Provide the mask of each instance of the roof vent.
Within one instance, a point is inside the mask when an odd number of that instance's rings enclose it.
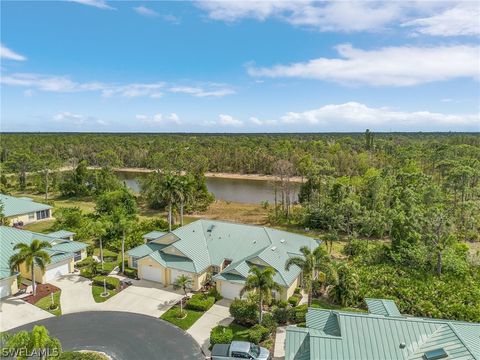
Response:
[[[209,226],[207,230],[207,232],[211,233],[215,226],[216,225],[213,224],[209,225]]]
[[[405,342],[401,342],[399,345],[400,349],[404,349],[406,347],[406,343]]]
[[[255,240],[253,240],[253,242],[255,245],[257,241]]]
[[[282,243],[286,242],[284,241],[286,240],[282,238],[280,241]]]
[[[273,251],[277,250],[276,249],[276,246],[274,246],[270,249]]]
[[[448,357],[448,355],[443,348],[438,348],[424,353],[423,358],[426,360],[436,360],[443,359]]]

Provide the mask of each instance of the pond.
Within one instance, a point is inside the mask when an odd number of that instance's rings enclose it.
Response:
[[[217,178],[207,177],[206,181],[208,190],[214,194],[216,199],[235,202],[259,204],[267,200],[270,204],[274,204],[274,183],[271,181],[262,180]],[[140,179],[146,176],[146,173],[123,172],[116,173],[123,182],[133,191],[138,193],[141,190]],[[298,193],[301,184],[296,183],[292,183],[292,201],[297,201]]]

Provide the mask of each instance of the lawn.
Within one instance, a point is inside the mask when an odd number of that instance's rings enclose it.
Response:
[[[92,294],[95,301],[95,302],[99,303],[104,302],[118,293],[118,290],[114,290],[108,289],[107,290],[109,294],[107,297],[103,297],[99,296],[103,293],[104,289],[104,286],[94,285],[92,283]]]
[[[249,341],[248,336],[249,328],[243,326],[235,323],[231,323],[228,327],[233,330],[233,340],[236,341]]]
[[[23,228],[30,231],[40,233],[47,233],[52,232],[52,227],[55,220],[44,220],[46,221],[42,221],[25,225]]]
[[[54,310],[50,310],[51,300],[51,295],[48,295],[39,300],[35,303],[35,307],[36,306],[46,311],[47,311],[56,316],[58,316],[62,314],[61,310],[60,299],[61,291],[56,291],[53,295],[54,304],[58,307]]]
[[[171,308],[160,317],[162,319],[171,323],[184,330],[186,330],[190,328],[204,313],[203,311],[199,311],[188,309],[183,309],[187,314],[186,318],[180,319],[177,316],[180,310],[180,306],[176,305]]]
[[[312,299],[312,303],[311,307],[315,308],[319,308],[331,310],[349,311],[352,312],[366,312],[366,310],[360,309],[359,308],[343,307],[338,305],[332,304],[323,299]]]

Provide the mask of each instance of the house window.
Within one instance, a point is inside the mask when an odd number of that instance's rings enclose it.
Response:
[[[36,214],[37,220],[40,220],[45,219],[50,217],[50,210],[49,209],[45,210],[37,211]]]
[[[28,220],[30,221],[35,220],[35,213],[32,213],[28,214]]]
[[[78,251],[74,253],[74,260],[75,262],[81,260],[81,251]]]
[[[132,269],[133,268],[137,268],[137,263],[138,259],[137,257],[133,257],[132,255],[131,260]]]

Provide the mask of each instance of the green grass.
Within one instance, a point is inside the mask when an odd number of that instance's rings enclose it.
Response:
[[[99,303],[104,302],[118,293],[118,291],[117,290],[113,290],[107,289],[107,290],[109,293],[110,294],[106,297],[101,297],[100,294],[102,294],[104,290],[104,288],[103,286],[93,285],[92,283],[92,294],[95,301],[95,302]]]
[[[24,226],[24,229],[34,232],[41,233],[47,233],[52,232],[52,227],[55,220],[44,220],[46,221],[41,221],[36,223],[28,224]]]
[[[358,308],[344,307],[330,303],[325,300],[321,299],[312,299],[312,305],[311,307],[317,308],[321,308],[331,310],[349,311],[352,312],[366,312],[366,310],[360,309]]]
[[[36,306],[46,311],[47,311],[56,316],[58,316],[62,314],[61,310],[60,299],[61,291],[58,291],[53,294],[54,304],[56,304],[58,308],[55,310],[50,310],[49,308],[51,304],[51,295],[48,295],[39,300],[35,303],[35,307]]]
[[[171,323],[184,330],[186,330],[190,328],[204,313],[203,311],[199,311],[187,309],[184,309],[184,314],[186,311],[187,315],[184,319],[179,319],[177,316],[180,310],[180,306],[176,305],[171,308],[160,317],[162,319]]]

